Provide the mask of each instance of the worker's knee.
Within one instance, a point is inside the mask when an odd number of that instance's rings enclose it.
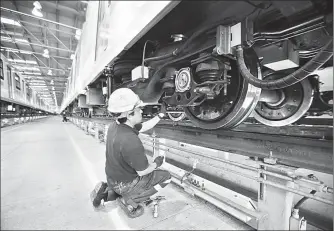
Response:
[[[160,176],[162,181],[164,181],[170,179],[171,179],[171,175],[168,171],[164,170],[157,170],[160,172],[158,173]]]
[[[168,171],[164,170],[160,170],[161,172],[160,171],[161,176],[160,185],[162,188],[169,184],[171,181],[171,175]]]

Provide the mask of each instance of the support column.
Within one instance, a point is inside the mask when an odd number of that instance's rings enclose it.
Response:
[[[289,230],[289,223],[293,206],[293,201],[294,193],[268,185],[260,183],[259,187],[258,198],[258,210],[264,214],[269,214],[266,218],[258,222],[258,230]],[[294,184],[293,182],[281,179],[261,173],[260,177],[279,184],[285,186],[293,188]],[[278,173],[277,170],[262,166],[262,169]]]

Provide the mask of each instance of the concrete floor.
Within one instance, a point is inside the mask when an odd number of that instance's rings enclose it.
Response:
[[[198,199],[192,197],[176,186],[172,184],[165,188],[160,194],[166,196],[166,201],[161,202],[159,209],[159,218],[152,218],[152,207],[146,207],[144,216],[134,219],[127,218],[114,202],[106,203],[104,208],[97,211],[93,209],[89,196],[90,192],[98,181],[105,180],[104,170],[105,158],[105,146],[92,137],[87,135],[73,124],[60,122],[63,118],[56,116],[24,124],[1,129],[1,229],[50,229],[54,230],[67,229],[83,229],[87,230],[108,229],[194,229],[245,230],[251,228],[241,223],[234,218],[209,205]]]

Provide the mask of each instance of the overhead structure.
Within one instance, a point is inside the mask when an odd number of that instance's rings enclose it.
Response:
[[[85,12],[87,7],[87,3],[83,1],[57,1],[53,2],[45,1],[14,1],[3,1],[1,4],[1,52],[8,60],[13,67],[13,71],[21,74],[29,85],[34,88],[37,88],[51,96],[53,105],[59,106],[63,100],[64,90],[65,92],[68,77],[70,74],[73,58],[81,33],[81,29],[85,20]]]

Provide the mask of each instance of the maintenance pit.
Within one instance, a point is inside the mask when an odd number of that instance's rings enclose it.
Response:
[[[305,145],[312,140],[314,149],[309,148],[307,152],[310,161],[301,160],[296,162],[297,156],[291,156],[284,159],[279,155],[287,155],[283,152],[270,151],[265,157],[260,155],[252,156],[253,150],[248,151],[248,156],[244,154],[246,150],[241,154],[233,153],[205,147],[193,145],[194,142],[205,142],[205,131],[192,137],[191,144],[184,142],[177,133],[173,133],[175,140],[163,138],[168,136],[170,130],[175,128],[163,124],[153,129],[147,134],[139,134],[147,152],[148,158],[154,158],[158,155],[165,155],[166,163],[161,167],[171,172],[174,184],[182,188],[192,197],[199,197],[255,229],[292,229],[303,228],[312,229],[317,228],[327,230],[332,224],[333,205],[332,198],[333,185],[332,181],[333,177],[328,170],[332,168],[329,137],[319,140],[315,135],[328,136],[328,132],[324,129],[318,129],[318,133],[313,133],[313,139],[307,131],[299,145]],[[104,142],[106,138],[105,131],[111,121],[98,119],[93,120],[71,117],[70,121],[100,142]],[[324,160],[312,165],[315,152]],[[294,207],[303,198],[304,202],[298,206],[298,215]],[[189,139],[193,134],[189,132],[182,135]],[[210,141],[218,145],[215,139]],[[258,146],[259,153],[263,147]],[[317,148],[321,143],[322,149]],[[293,148],[298,149],[298,144]],[[290,162],[290,167],[285,163]],[[291,211],[296,212],[292,216]],[[295,165],[304,166],[299,168]],[[311,194],[312,189],[316,191]],[[210,145],[209,141],[206,146]]]

